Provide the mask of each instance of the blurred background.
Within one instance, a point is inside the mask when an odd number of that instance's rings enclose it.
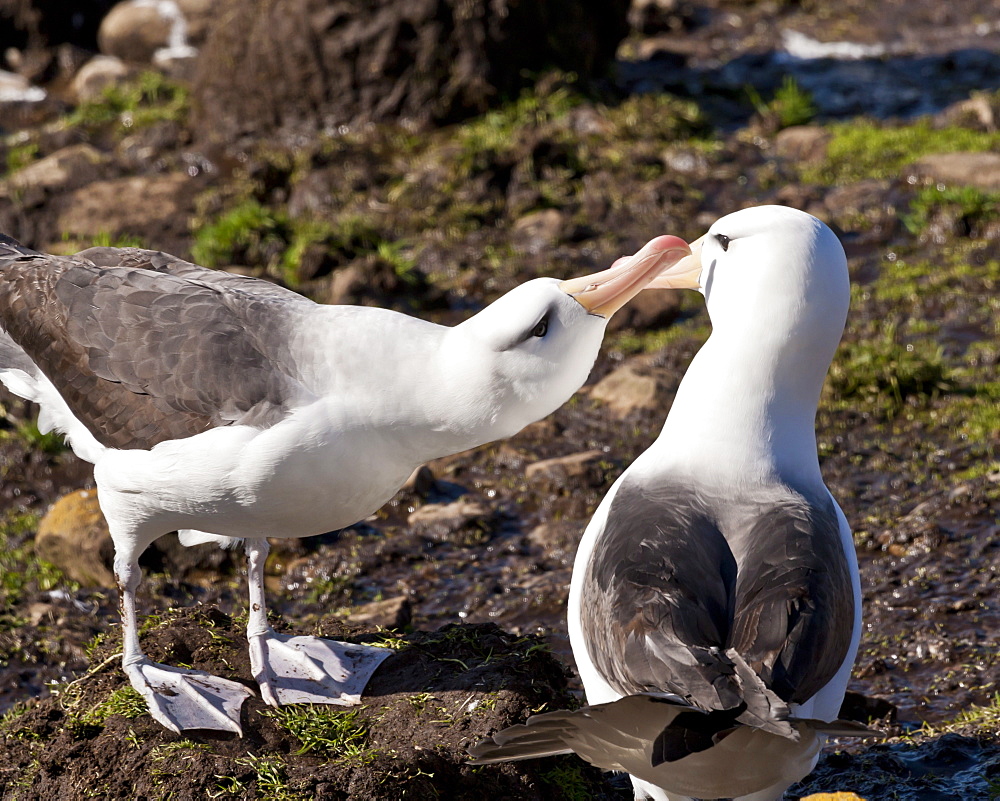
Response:
[[[377,305],[447,323],[458,322],[525,279],[594,272],[661,233],[696,238],[718,217],[751,204],[787,204],[819,216],[841,236],[854,282],[852,313],[818,413],[818,439],[825,477],[853,526],[862,568],[866,628],[852,686],[857,718],[876,717],[902,740],[823,759],[813,789],[854,789],[868,798],[1000,798],[998,728],[1000,510],[1000,1],[846,0],[708,0],[126,0],[0,0],[0,230],[41,251],[66,254],[94,245],[139,246],[282,283],[320,302]],[[446,623],[495,623],[515,636],[536,635],[572,669],[563,616],[572,560],[582,529],[613,480],[656,436],[687,363],[710,332],[700,297],[648,291],[615,317],[590,383],[561,410],[510,440],[429,464],[385,510],[350,529],[310,540],[277,542],[268,567],[274,608],[291,619],[431,632]],[[95,498],[91,469],[35,424],[37,409],[3,392],[0,408],[0,714],[85,673],[96,643],[117,633],[110,544]],[[245,597],[240,555],[208,548],[182,549],[171,535],[146,552],[140,599],[147,613],[201,602],[232,614]],[[0,798],[21,793],[0,776]]]

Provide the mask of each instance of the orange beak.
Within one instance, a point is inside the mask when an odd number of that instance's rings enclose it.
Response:
[[[690,254],[674,262],[647,284],[646,288],[653,289],[659,288],[682,289],[700,289],[700,277],[702,270],[701,256],[705,235],[690,244]]]
[[[659,236],[648,243],[633,256],[620,258],[608,269],[592,275],[562,281],[558,287],[579,302],[589,313],[609,318],[655,279],[672,271],[674,265],[691,255],[691,249],[685,241],[676,236]]]

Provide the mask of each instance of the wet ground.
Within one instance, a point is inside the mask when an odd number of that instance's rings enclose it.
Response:
[[[341,159],[356,171],[351,209],[370,209],[371,226],[387,231],[388,208],[416,263],[407,281],[387,280],[360,299],[453,321],[526,277],[587,271],[665,231],[693,238],[719,215],[747,204],[781,201],[826,218],[846,243],[854,286],[853,312],[816,421],[823,473],[854,528],[864,590],[865,632],[851,687],[853,717],[871,719],[895,738],[882,745],[838,743],[788,799],[823,790],[851,790],[868,799],[986,799],[1000,796],[999,658],[1000,432],[1000,227],[997,191],[926,179],[908,165],[931,152],[1000,149],[1000,37],[996,3],[843,5],[834,21],[825,7],[809,3],[681,5],[662,31],[635,37],[623,47],[620,83],[624,89],[676,93],[680,100],[561,106],[558,84],[530,120],[512,122],[505,141],[457,177],[439,177],[470,129],[449,130],[415,145],[378,131],[325,152],[313,175],[296,183],[258,154],[249,158],[267,186],[253,190],[265,205],[322,195],[324,172]],[[571,668],[563,617],[573,555],[584,526],[614,479],[655,438],[684,369],[709,331],[699,298],[665,299],[656,314],[627,318],[608,338],[587,388],[556,413],[507,441],[439,461],[370,520],[321,538],[277,544],[268,564],[272,609],[300,633],[354,619],[357,633],[396,625],[408,643],[427,646],[447,624],[497,624],[497,648],[526,651],[524,636],[538,636]],[[90,483],[89,468],[29,428],[34,410],[4,395],[5,428],[0,445],[4,523],[0,569],[0,713],[14,710],[3,724],[1,798],[84,797],[88,774],[72,761],[100,757],[106,797],[124,797],[158,756],[170,755],[170,772],[200,777],[188,785],[164,775],[143,790],[150,797],[223,790],[219,776],[231,777],[230,796],[269,797],[254,759],[275,751],[288,797],[381,797],[360,775],[323,768],[332,759],[291,754],[300,747],[253,709],[254,735],[247,743],[182,745],[141,715],[77,721],[121,685],[110,663],[78,685],[68,711],[64,686],[115,652],[115,595],[108,587],[80,587],[30,554],[38,516],[57,496]],[[150,641],[195,635],[193,621],[240,639],[228,616],[239,616],[246,599],[241,559],[206,546],[184,551],[168,538],[147,557],[140,601],[144,613],[195,607],[196,615],[157,619]],[[407,777],[411,797],[464,797],[470,772],[456,766],[462,742],[521,714],[539,699],[528,694],[502,708],[504,716],[420,731],[429,744],[446,739],[447,753]],[[625,366],[656,381],[655,401],[619,415],[589,393],[603,377]],[[548,784],[530,771],[497,774],[494,797],[544,797]],[[584,773],[579,798],[624,795],[621,783]],[[807,123],[818,151],[787,150],[789,115]],[[578,681],[543,663],[547,692],[579,694]],[[468,664],[470,643],[446,641],[438,666]],[[422,229],[420,201],[440,215],[440,230]],[[538,465],[539,461],[587,453],[574,467]],[[207,665],[223,658],[240,670],[236,646],[229,653],[203,653]],[[305,280],[303,289],[325,298],[327,277]],[[382,157],[387,143],[414,149],[395,159]],[[440,702],[457,709],[470,684]],[[789,74],[799,88],[774,98]],[[364,269],[391,276],[384,263],[367,261]],[[46,698],[22,716],[19,703]]]

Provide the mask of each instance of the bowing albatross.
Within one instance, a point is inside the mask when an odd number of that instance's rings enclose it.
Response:
[[[601,768],[630,772],[637,799],[729,798],[770,801],[813,768],[825,735],[867,733],[863,726],[836,720],[860,637],[860,589],[856,557],[848,522],[822,481],[815,442],[815,415],[822,384],[845,325],[850,291],[844,250],[831,230],[808,214],[784,207],[766,206],[735,212],[717,221],[672,270],[671,284],[686,272],[688,286],[704,293],[713,331],[684,377],[658,440],[623,473],[597,510],[581,541],[573,572],[568,609],[571,644],[590,704],[576,711],[542,714],[502,731],[470,749],[479,763],[575,752]]]
[[[214,729],[241,734],[240,707],[250,692],[240,683],[151,662],[140,649],[135,604],[139,556],[154,539],[179,529],[183,543],[246,541],[250,606],[247,631],[253,673],[266,703],[358,703],[362,689],[388,650],[315,638],[279,636],[267,624],[262,578],[268,538],[304,537],[351,525],[381,507],[420,463],[514,433],[555,410],[584,383],[598,352],[608,318],[662,270],[691,252],[683,239],[662,236],[600,274],[564,281],[541,277],[518,287],[452,329],[377,308],[319,305],[270,283],[202,268],[162,253],[131,248],[93,248],[70,258],[43,255],[0,235],[0,379],[11,391],[40,405],[39,428],[64,432],[75,453],[93,463],[99,499],[114,541],[124,640],[123,668],[155,719],[171,730]]]

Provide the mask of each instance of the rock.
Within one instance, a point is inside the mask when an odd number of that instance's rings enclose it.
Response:
[[[565,456],[539,461],[528,465],[525,470],[525,478],[540,491],[559,491],[568,490],[581,483],[591,487],[599,487],[604,484],[609,456],[600,450],[590,450]]]
[[[376,3],[330,3],[320,0],[223,0],[215,18],[225,22],[212,26],[200,56],[195,87],[196,126],[200,138],[231,143],[249,134],[262,135],[275,130],[290,134],[320,130],[331,131],[372,121],[407,119],[419,125],[450,121],[482,112],[504,98],[514,97],[543,69],[553,67],[577,74],[583,83],[606,73],[627,30],[627,0],[535,0],[380,0]]]
[[[368,628],[397,629],[405,627],[410,623],[412,616],[412,607],[409,599],[404,596],[401,596],[373,602],[358,607],[348,614],[346,619],[348,623]]]
[[[636,411],[645,410],[662,410],[665,414],[668,390],[658,370],[648,374],[640,373],[632,364],[627,364],[610,373],[590,389],[590,397],[607,404],[609,410],[615,417],[623,418]]]
[[[426,498],[429,494],[433,492],[436,486],[436,481],[433,471],[426,465],[422,465],[414,470],[401,489],[405,491],[411,491],[422,497]]]
[[[97,587],[115,587],[113,571],[114,548],[106,522],[100,508],[95,490],[80,490],[62,497],[52,506],[40,522],[35,542],[35,549],[39,557],[57,566],[70,578],[84,586]]]
[[[99,99],[106,88],[120,83],[131,75],[132,71],[120,58],[108,55],[96,55],[80,68],[73,77],[69,87],[69,99],[77,103],[91,101]]]
[[[162,175],[134,176],[93,182],[60,198],[60,211],[56,220],[56,230],[62,235],[90,239],[100,234],[108,234],[114,237],[128,234],[146,236],[151,231],[156,231],[157,239],[149,245],[171,253],[183,253],[189,242],[187,224],[188,219],[193,210],[193,198],[197,185],[186,173],[176,172]]]
[[[613,315],[607,326],[607,331],[611,333],[627,329],[644,330],[665,328],[672,324],[680,315],[681,303],[681,293],[677,290],[656,290],[658,291],[641,292]]]
[[[188,42],[195,47],[200,47],[207,35],[212,23],[216,21],[220,4],[219,0],[177,0],[177,4],[186,22],[186,33]]]
[[[826,157],[828,145],[832,135],[823,126],[807,125],[787,127],[776,134],[775,141],[775,150],[779,156],[801,163],[817,163],[823,161]]]
[[[954,126],[967,127],[989,132],[996,132],[1000,126],[1000,98],[986,93],[974,93],[971,97],[953,104],[935,116],[935,123],[944,126]]]
[[[927,155],[913,165],[913,172],[917,175],[940,183],[973,186],[986,191],[1000,191],[1000,153],[986,152],[974,152],[970,153],[944,153]]]
[[[0,197],[10,195],[12,191],[18,194],[22,203],[29,206],[39,201],[44,194],[72,191],[94,180],[100,175],[101,169],[108,161],[108,157],[87,143],[68,146],[26,166],[11,175],[6,184],[0,184]]]
[[[451,503],[439,504],[428,504],[417,509],[408,516],[408,525],[418,530],[420,534],[431,541],[440,542],[450,541],[465,545],[477,545],[486,541],[497,525],[492,511],[483,504],[473,500],[460,499]]]
[[[513,240],[520,249],[529,253],[536,254],[558,243],[562,237],[565,224],[564,214],[556,209],[544,209],[528,213],[516,220],[513,226]]]
[[[559,521],[546,521],[534,527],[527,535],[528,541],[537,546],[546,554],[551,554],[559,552],[575,552],[586,524],[579,521],[557,520]]]
[[[0,69],[0,119],[5,129],[12,130],[33,125],[42,121],[54,108],[53,101],[44,89],[33,85],[23,76]]]
[[[116,5],[102,20],[97,37],[99,49],[103,54],[117,57],[126,62],[141,64],[150,64],[157,50],[168,46],[174,21],[160,10],[163,4],[144,2],[140,0],[127,0]]]

